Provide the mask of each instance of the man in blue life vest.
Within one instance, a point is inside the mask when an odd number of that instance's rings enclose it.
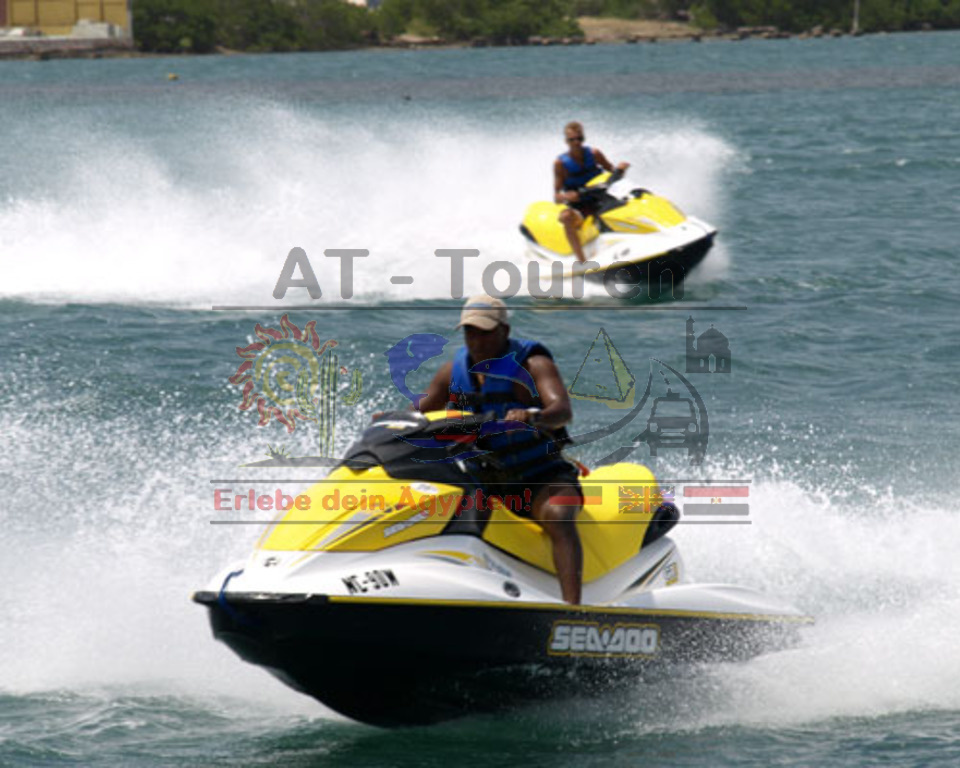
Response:
[[[572,418],[571,402],[550,352],[539,342],[510,337],[506,305],[499,299],[480,294],[467,300],[457,327],[463,328],[465,345],[439,369],[417,407],[422,413],[464,403],[475,413],[494,413],[497,420],[523,422],[535,429],[518,429],[491,436],[486,443],[498,463],[499,475],[487,491],[504,498],[514,494],[524,499],[524,490],[530,489],[531,515],[551,539],[554,561],[564,601],[574,604],[580,603],[582,579],[582,549],[574,521],[583,503],[577,468],[561,456],[559,448],[566,435],[564,427]]]
[[[594,213],[589,202],[581,200],[578,191],[603,170],[610,172],[615,170],[626,171],[629,167],[628,163],[622,162],[614,168],[599,149],[586,146],[583,126],[578,122],[570,122],[564,127],[565,138],[569,151],[557,157],[554,167],[555,202],[569,206],[560,213],[559,220],[564,227],[568,241],[578,261],[584,262],[585,258],[578,231],[586,217]]]

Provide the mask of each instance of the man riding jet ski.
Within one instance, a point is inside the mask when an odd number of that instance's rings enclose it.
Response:
[[[598,694],[689,663],[741,660],[795,643],[799,627],[811,620],[790,605],[752,590],[724,584],[687,584],[680,554],[667,533],[679,522],[677,507],[664,501],[654,476],[643,466],[622,462],[573,475],[554,451],[570,409],[551,389],[550,358],[537,344],[513,339],[507,357],[492,358],[499,339],[507,339],[500,304],[486,297],[470,301],[461,319],[469,341],[451,365],[441,369],[415,411],[378,414],[332,472],[268,522],[251,556],[224,569],[193,599],[208,609],[214,635],[240,655],[345,716],[384,727],[428,723],[544,699]],[[429,411],[452,396],[458,404],[476,400],[501,406],[502,419],[454,409]],[[470,336],[484,318],[497,321],[488,342]],[[538,423],[534,394],[539,398],[542,434],[530,427]],[[493,387],[497,379],[514,383],[517,387]]]
[[[583,225],[586,217],[595,214],[597,206],[595,198],[586,193],[581,197],[579,190],[605,170],[611,173],[615,170],[622,175],[629,169],[629,163],[621,162],[615,169],[599,149],[586,146],[583,125],[575,121],[567,124],[564,130],[566,143],[571,147],[566,153],[559,155],[554,164],[554,181],[555,203],[568,205],[560,213],[558,220],[563,225],[569,244],[578,261],[582,263],[586,260],[578,231]]]
[[[574,521],[583,504],[577,468],[561,456],[559,443],[565,437],[564,427],[572,418],[570,399],[550,352],[539,342],[510,337],[507,310],[501,299],[481,295],[468,298],[457,328],[463,328],[465,343],[452,362],[441,366],[416,408],[422,412],[439,411],[451,404],[478,413],[491,414],[513,429],[489,437],[487,443],[497,455],[498,465],[488,489],[501,496],[530,496],[529,516],[543,528],[553,544],[553,557],[565,602],[580,603],[582,552]]]
[[[564,129],[570,151],[558,157],[554,164],[554,202],[535,202],[528,207],[520,228],[528,244],[528,257],[536,261],[564,263],[564,279],[571,279],[579,272],[617,287],[613,294],[625,298],[682,298],[677,289],[685,277],[709,252],[717,230],[702,220],[684,214],[667,200],[641,188],[632,187],[622,179],[629,165],[621,162],[615,169],[598,149],[584,146],[582,128],[579,123],[571,123]],[[624,283],[636,286],[633,290],[623,288]]]

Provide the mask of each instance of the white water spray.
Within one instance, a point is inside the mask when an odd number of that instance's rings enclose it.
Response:
[[[497,259],[516,263],[525,275],[524,243],[517,226],[528,203],[552,196],[551,163],[560,145],[557,131],[529,131],[509,138],[473,125],[430,127],[422,121],[395,124],[391,132],[357,126],[278,106],[254,103],[234,112],[201,117],[203,144],[180,149],[168,139],[144,139],[105,124],[86,125],[82,142],[71,133],[55,137],[66,149],[43,167],[44,180],[0,203],[0,263],[4,272],[0,296],[60,302],[107,302],[202,307],[214,304],[269,304],[285,257],[294,246],[305,248],[328,300],[341,297],[340,261],[322,257],[326,248],[366,248],[370,256],[356,261],[354,301],[400,300],[450,297],[450,261],[433,256],[441,248],[476,248],[481,257],[467,261],[465,292],[479,292],[484,267]],[[722,225],[722,176],[736,161],[736,151],[701,126],[665,121],[637,130],[598,125],[593,139],[613,158],[632,161],[636,183],[666,195],[689,212]],[[414,277],[413,285],[392,285],[391,275]],[[307,302],[306,290],[289,292],[291,301]],[[33,139],[40,146],[52,137],[41,133]]]

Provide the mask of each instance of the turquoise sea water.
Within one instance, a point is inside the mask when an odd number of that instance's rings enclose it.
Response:
[[[532,49],[499,49],[0,64],[0,478],[0,765],[196,765],[952,765],[960,762],[960,575],[956,502],[960,356],[956,321],[960,283],[955,263],[960,226],[960,35],[939,33],[824,40]],[[554,705],[424,729],[386,732],[342,721],[212,642],[203,612],[188,599],[221,565],[252,547],[256,528],[213,525],[211,479],[256,476],[238,465],[261,458],[269,445],[310,454],[317,436],[301,426],[292,434],[238,410],[240,390],[228,382],[257,323],[276,328],[285,309],[270,295],[289,248],[304,247],[325,290],[320,311],[286,310],[298,326],[315,319],[321,339],[338,339],[340,363],[364,374],[364,397],[355,409],[339,409],[336,443],[342,451],[372,410],[401,404],[381,354],[408,333],[431,332],[455,338],[449,266],[432,255],[436,248],[478,248],[465,279],[467,291],[478,289],[483,266],[499,259],[524,265],[517,223],[527,202],[549,195],[551,162],[567,119],[583,120],[589,141],[633,165],[633,178],[721,229],[717,246],[690,282],[682,302],[663,305],[622,304],[594,292],[551,313],[528,299],[515,299],[514,332],[545,341],[569,382],[601,327],[644,382],[655,358],[683,371],[685,320],[692,315],[698,333],[713,324],[731,339],[733,374],[692,377],[710,412],[710,446],[705,467],[692,471],[679,452],[633,453],[665,476],[750,480],[750,526],[682,526],[675,534],[694,579],[746,584],[788,598],[819,619],[799,648],[741,664],[694,670],[679,680],[639,685],[631,695]],[[368,248],[371,256],[357,263],[354,298],[342,301],[339,265],[321,254],[327,248]],[[613,421],[604,405],[577,400],[575,433]],[[578,453],[589,464],[618,447],[626,436],[615,436]],[[392,286],[390,275],[413,275],[412,286]],[[257,305],[254,311],[213,311],[220,305]]]

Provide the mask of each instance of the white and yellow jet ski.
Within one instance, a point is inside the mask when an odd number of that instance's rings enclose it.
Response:
[[[547,698],[600,693],[679,663],[745,659],[795,642],[798,628],[811,620],[793,607],[749,589],[725,585],[687,583],[676,544],[666,534],[678,523],[677,507],[656,497],[657,483],[646,467],[627,463],[604,466],[581,478],[585,504],[577,523],[584,550],[582,606],[562,602],[548,538],[537,524],[515,513],[525,501],[484,497],[470,456],[482,442],[482,420],[465,413],[385,413],[367,428],[336,469],[270,524],[247,559],[224,568],[194,600],[208,608],[214,634],[247,661],[262,666],[292,686],[348,717],[382,726],[427,723]]]
[[[580,198],[592,206],[594,212],[585,218],[579,232],[587,263],[583,276],[597,280],[612,280],[616,272],[616,282],[621,285],[617,294],[625,298],[682,298],[682,281],[704,258],[712,246],[717,230],[709,224],[692,216],[687,216],[668,200],[644,189],[634,187],[618,172],[602,173],[579,190]],[[527,241],[527,254],[530,259],[546,263],[541,273],[548,274],[552,264],[559,261],[564,265],[564,279],[573,279],[576,260],[559,217],[565,206],[553,202],[541,201],[530,204],[519,229]],[[637,286],[632,292],[628,285]]]

